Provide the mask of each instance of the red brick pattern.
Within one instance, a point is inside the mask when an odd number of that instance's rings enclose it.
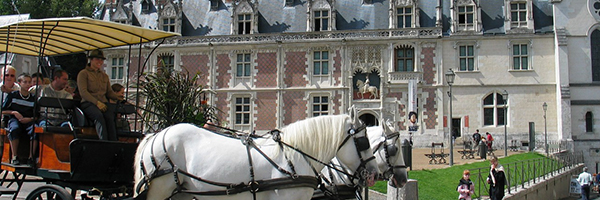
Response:
[[[306,110],[309,109],[306,107],[307,103],[303,98],[304,96],[304,91],[285,91],[283,94],[283,101],[284,105],[281,106],[283,110],[284,119],[283,123],[285,125],[307,118]]]
[[[228,92],[220,92],[216,94],[215,105],[220,112],[217,113],[219,119],[226,121],[228,120],[230,110],[229,109],[229,101],[227,101]]]
[[[286,63],[284,68],[285,70],[284,74],[285,74],[284,82],[286,87],[305,87],[308,83],[304,77],[308,73],[306,64],[307,60],[305,56],[306,56],[306,52],[287,52],[285,57]]]
[[[190,74],[191,77],[197,73],[200,73],[199,83],[204,86],[207,85],[208,81],[209,70],[208,63],[209,62],[208,55],[184,55],[180,57],[183,64],[181,67],[185,71],[187,70]]]
[[[427,118],[423,117],[424,119],[426,129],[433,129],[436,127],[437,123],[437,112],[436,103],[437,105],[436,98],[436,88],[422,88],[423,93],[425,93],[429,96],[425,100],[424,105],[423,103],[424,110],[423,115],[428,117]]]
[[[257,65],[258,71],[255,78],[255,87],[277,87],[277,53],[258,53],[256,61]]]
[[[231,64],[230,66],[231,61],[228,55],[226,54],[218,54],[216,57],[216,71],[218,74],[218,76],[216,76],[216,83],[213,84],[218,88],[228,88],[229,86],[229,82],[232,78],[230,72],[227,71],[231,70]]]
[[[435,76],[436,74],[434,60],[435,54],[434,52],[435,48],[423,48],[421,53],[424,57],[421,61],[423,65],[423,82],[426,84],[436,84],[435,81]]]
[[[260,130],[270,130],[276,128],[277,122],[276,124],[277,117],[276,119],[277,103],[277,97],[275,92],[257,92],[257,98],[255,102],[256,104],[256,113],[255,129]]]
[[[337,85],[341,84],[341,54],[339,50],[337,50],[335,56],[334,58],[333,56],[333,72],[332,70],[333,81],[332,85]]]
[[[137,80],[138,70],[139,61],[139,57],[132,57],[134,56],[130,57],[130,61],[131,61],[129,69],[129,74],[130,80]],[[149,71],[149,67],[148,66],[144,68],[146,72]],[[144,61],[145,61],[146,57],[142,57],[142,65]],[[141,73],[143,73],[142,71]]]
[[[329,106],[334,108],[333,109],[332,111],[333,111],[332,115],[336,115],[344,113],[348,113],[346,111],[342,112],[341,113],[340,108],[342,104],[342,95],[341,93],[337,93],[333,96],[333,100],[331,105]]]

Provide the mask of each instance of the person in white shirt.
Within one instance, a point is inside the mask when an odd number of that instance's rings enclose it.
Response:
[[[588,168],[584,166],[583,171],[579,176],[577,180],[581,186],[581,190],[582,200],[589,200],[590,189],[590,185],[592,182],[592,176],[589,172],[588,174]]]

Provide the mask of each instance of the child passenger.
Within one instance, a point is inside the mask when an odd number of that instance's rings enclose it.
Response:
[[[20,165],[20,161],[17,157],[17,153],[20,138],[27,136],[30,138],[30,148],[29,157],[26,163],[31,166],[35,165],[34,155],[37,145],[37,138],[34,132],[35,119],[34,114],[34,110],[35,94],[28,91],[32,84],[30,75],[22,74],[16,79],[21,87],[19,91],[14,91],[9,94],[2,107],[2,114],[11,116],[8,122],[8,136],[10,143],[12,155],[11,164]]]
[[[474,193],[474,185],[473,183],[470,179],[470,171],[468,170],[464,170],[462,179],[460,180],[458,185],[457,190],[459,192],[459,196],[458,199],[461,200],[471,200]]]

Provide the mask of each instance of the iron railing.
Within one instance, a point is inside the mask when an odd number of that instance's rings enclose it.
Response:
[[[511,163],[503,164],[504,169],[507,180],[507,187],[505,192],[509,194],[517,191],[519,187],[524,188],[533,185],[553,176],[565,171],[568,169],[573,167],[580,163],[583,163],[583,154],[580,152],[576,153],[567,152],[563,153],[558,153],[546,157],[524,160]],[[489,196],[489,184],[487,183],[487,179],[490,170],[489,166],[481,168],[469,169],[471,173],[471,179],[475,185],[475,192],[473,196],[480,200],[482,196]]]

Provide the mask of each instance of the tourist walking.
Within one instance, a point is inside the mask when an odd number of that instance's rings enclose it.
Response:
[[[581,195],[582,200],[589,200],[590,188],[590,184],[592,183],[593,179],[591,174],[589,173],[588,172],[588,168],[584,166],[583,171],[578,177],[577,180],[579,183],[581,187]]]
[[[458,193],[459,191],[459,195],[458,199],[461,200],[471,200],[474,193],[474,185],[472,181],[470,179],[470,171],[468,170],[464,170],[463,172],[463,176],[460,180],[457,189]]]
[[[489,192],[490,198],[492,200],[501,200],[504,196],[504,191],[506,183],[506,179],[504,171],[503,166],[498,164],[498,159],[496,156],[492,156],[490,160],[491,167],[490,172],[487,179],[487,183],[490,184]]]

